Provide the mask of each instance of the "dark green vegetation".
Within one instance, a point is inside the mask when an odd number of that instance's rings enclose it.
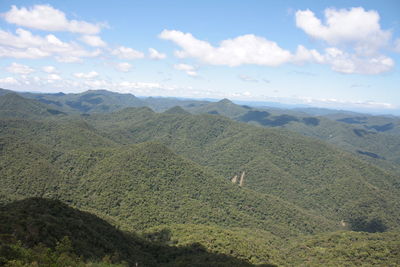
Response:
[[[58,201],[36,198],[30,198],[0,207],[0,264],[8,266],[133,266],[211,266],[253,266],[246,261],[219,253],[209,252],[200,244],[195,243],[179,246],[169,246],[162,242],[151,242],[135,234],[122,232],[103,220],[92,214],[74,209]]]
[[[352,265],[369,264],[394,265],[399,262],[396,254],[400,217],[400,178],[391,168],[376,164],[375,160],[386,161],[388,153],[383,156],[364,147],[355,155],[323,142],[279,128],[295,125],[310,129],[323,127],[330,119],[258,110],[234,104],[228,100],[213,103],[186,101],[182,108],[168,106],[178,100],[168,99],[162,109],[166,112],[156,113],[147,107],[121,109],[126,106],[142,105],[149,106],[149,100],[125,96],[126,102],[120,101],[118,94],[101,91],[91,91],[78,95],[29,95],[37,99],[27,99],[15,94],[3,94],[0,98],[0,202],[7,205],[1,208],[1,234],[13,235],[2,244],[24,262],[31,263],[40,257],[55,261],[62,257],[83,265],[89,260],[101,266],[108,262],[144,266],[210,266],[250,266],[254,264],[299,265],[340,265],[345,261]],[[374,121],[354,133],[354,123],[333,122],[348,128],[356,139],[393,132],[395,128],[382,132],[371,126],[388,124]],[[258,127],[219,116],[234,113],[235,119],[257,124],[264,121],[269,128]],[[70,240],[71,245],[67,254],[60,252],[60,246]],[[33,196],[61,200],[57,201],[38,199],[18,200]],[[58,101],[62,104],[58,110],[54,104],[45,101]],[[152,105],[160,104],[161,99],[153,98]],[[65,101],[80,102],[73,107]],[[61,203],[65,203],[84,212],[71,208]],[[236,175],[236,184],[230,181]],[[202,114],[193,115],[186,110]],[[110,109],[99,107],[106,104]],[[85,111],[82,106],[91,107]]]

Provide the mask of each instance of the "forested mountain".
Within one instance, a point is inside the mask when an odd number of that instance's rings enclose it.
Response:
[[[118,94],[99,91],[91,91],[78,95],[41,96],[29,95],[30,99],[7,92],[0,97],[0,181],[1,223],[7,226],[0,234],[12,235],[20,244],[6,238],[2,245],[18,252],[25,249],[37,256],[34,251],[39,243],[49,248],[57,259],[60,255],[56,245],[69,235],[73,251],[69,259],[76,262],[78,255],[100,264],[104,256],[118,250],[119,258],[114,263],[126,262],[132,266],[135,262],[128,254],[138,255],[140,266],[188,266],[198,262],[200,267],[216,261],[215,266],[251,266],[257,264],[297,265],[307,260],[309,266],[341,264],[345,261],[356,266],[361,262],[368,264],[398,263],[396,251],[399,247],[397,240],[400,223],[400,176],[390,169],[396,162],[380,166],[343,150],[337,146],[278,127],[261,127],[249,124],[264,115],[269,121],[283,115],[273,115],[245,106],[239,106],[226,99],[215,103],[185,103],[184,107],[162,107],[163,113],[154,112],[144,100],[132,96],[120,101]],[[338,124],[337,131],[352,130],[353,124],[339,121],[339,117],[328,118],[305,115],[301,120],[284,124],[306,129],[321,127],[318,131],[329,130],[327,123]],[[87,110],[72,107],[66,108],[66,101],[79,101]],[[103,237],[96,236],[91,229],[102,229],[108,234]],[[102,220],[107,221],[119,228],[136,234],[128,236]],[[354,243],[354,254],[346,253],[346,248]],[[63,104],[44,103],[52,97]],[[382,123],[376,118],[363,127]],[[231,113],[240,122],[221,116]],[[56,200],[33,199],[18,201],[30,197],[38,197]],[[71,226],[58,225],[63,221],[71,221]],[[85,101],[96,98],[103,100],[98,103]],[[108,103],[109,109],[102,109],[100,103]],[[0,254],[4,262],[13,259]],[[125,248],[118,243],[127,238]],[[73,210],[64,203],[84,211]],[[72,229],[79,228],[78,234],[74,235]],[[356,147],[364,144],[351,141]]]
[[[23,96],[34,99],[41,103],[34,103],[33,113],[27,113],[31,118],[35,114],[61,115],[66,113],[83,114],[114,112],[129,107],[149,107],[156,112],[163,112],[174,107],[179,106],[193,114],[206,114],[221,115],[235,120],[265,127],[284,128],[288,130],[319,139],[337,146],[354,154],[363,159],[393,172],[400,173],[400,118],[392,116],[374,116],[360,113],[312,108],[283,109],[263,107],[253,107],[245,105],[238,105],[227,99],[216,102],[197,100],[153,97],[143,98],[138,98],[130,94],[120,94],[102,90],[91,90],[80,94],[65,94],[61,93],[53,94],[19,93]],[[16,110],[3,111],[5,116],[11,112],[11,116],[16,116],[20,109],[15,107]],[[0,95],[4,95],[13,91],[0,89]],[[47,109],[36,107],[40,104],[47,104]]]
[[[114,141],[122,144],[143,142],[151,140],[156,140],[163,143],[179,153],[202,165],[210,168],[228,179],[245,172],[245,183],[247,187],[259,192],[275,195],[302,207],[322,214],[332,219],[349,221],[354,220],[352,212],[365,205],[364,201],[376,203],[368,206],[371,210],[369,216],[381,218],[390,213],[387,219],[397,226],[399,221],[397,214],[398,200],[388,206],[397,208],[383,212],[380,208],[372,208],[377,202],[391,203],[398,198],[399,188],[398,177],[355,158],[349,154],[321,142],[285,131],[273,129],[265,129],[234,122],[221,116],[207,115],[178,115],[154,113],[146,108],[125,110],[105,116],[93,116],[87,120]]]

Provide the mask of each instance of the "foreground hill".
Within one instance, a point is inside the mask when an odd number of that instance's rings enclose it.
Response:
[[[39,198],[30,198],[21,201],[17,201],[0,207],[0,264],[7,266],[29,266],[33,265],[46,266],[194,266],[336,266],[344,265],[349,266],[395,266],[399,264],[399,234],[390,232],[374,234],[367,233],[341,232],[328,233],[294,239],[289,245],[266,232],[255,229],[235,228],[228,229],[215,226],[195,225],[191,224],[163,226],[149,229],[142,235],[121,231],[95,215],[72,208],[59,201]]]
[[[149,242],[135,234],[122,232],[103,220],[92,214],[74,209],[58,201],[38,198],[31,198],[11,203],[0,207],[0,263],[9,266],[24,266],[38,264],[42,266],[78,266],[86,266],[85,261],[103,262],[94,264],[94,266],[109,266],[113,262],[121,265],[138,266],[207,266],[211,263],[215,266],[254,266],[247,261],[238,259],[231,256],[218,253],[207,252],[204,247],[192,243],[185,246],[171,247],[161,243]],[[21,244],[16,243],[17,239]]]

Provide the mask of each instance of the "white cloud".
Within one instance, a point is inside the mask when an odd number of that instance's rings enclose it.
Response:
[[[314,49],[310,50],[301,45],[300,44],[297,48],[296,54],[294,56],[293,54],[292,61],[295,63],[302,63],[307,62],[324,63],[325,61],[324,56]]]
[[[386,72],[392,69],[395,65],[394,60],[382,54],[380,50],[388,45],[391,35],[391,31],[382,30],[379,22],[380,16],[375,10],[366,11],[361,7],[356,8],[338,10],[331,8],[325,9],[325,20],[323,24],[311,10],[300,10],[296,12],[296,25],[313,38],[322,40],[331,46],[327,47],[323,54],[313,49],[309,50],[304,47],[299,45],[295,55],[293,57],[293,63],[301,63],[310,62],[330,65],[332,70],[343,73],[352,74],[354,73],[371,75]]]
[[[133,67],[130,63],[124,62],[120,63],[119,63],[115,65],[115,69],[122,72],[129,72],[132,68]]]
[[[251,34],[239,36],[233,39],[223,40],[218,47],[214,47],[208,42],[196,39],[192,34],[173,30],[163,30],[159,36],[162,39],[173,41],[183,49],[174,53],[180,58],[196,58],[205,63],[215,65],[239,66],[245,64],[252,64],[268,66],[276,66],[289,61],[292,53],[279,47],[276,43],[263,38]]]
[[[380,16],[375,10],[366,11],[361,7],[356,8],[336,10],[338,9],[329,8],[325,10],[325,25],[320,21],[311,10],[300,10],[296,12],[296,25],[303,30],[309,35],[316,39],[320,39],[325,41],[331,45],[337,45],[342,43],[347,44],[352,44],[357,52],[368,55],[374,53],[388,42],[391,37],[390,31],[385,31],[381,29],[379,22]]]
[[[177,71],[178,70],[186,72],[187,75],[192,76],[197,76],[197,72],[195,67],[187,64],[178,64],[174,65],[174,67]]]
[[[23,7],[19,8],[13,5],[10,10],[2,15],[7,22],[10,23],[25,27],[30,28],[48,31],[66,31],[83,34],[96,34],[100,32],[101,28],[101,24],[94,24],[83,21],[72,20],[68,20],[63,12],[48,5],[36,5],[30,8]]]
[[[304,103],[309,104],[314,106],[330,108],[338,108],[349,109],[349,107],[359,109],[396,109],[399,107],[390,103],[371,101],[353,100],[355,101],[342,100],[334,98],[325,98],[317,99],[310,97],[298,97],[295,99],[300,100]]]
[[[9,85],[16,85],[20,83],[13,77],[7,77],[5,78],[1,78],[0,80],[0,84]]]
[[[390,58],[383,55],[365,56],[348,53],[335,47],[329,47],[325,49],[325,53],[321,54],[315,50],[310,50],[300,45],[297,49],[296,53],[293,57],[293,62],[299,64],[310,62],[330,65],[332,70],[342,73],[351,74],[357,73],[358,74],[367,74],[371,75],[386,72],[392,69],[394,65],[394,61]]]
[[[16,35],[5,31],[0,30],[0,57],[21,58],[25,58],[34,59],[55,56],[56,59],[61,62],[74,62],[81,61],[81,57],[93,57],[97,56],[102,52],[99,50],[89,51],[84,49],[76,43],[70,42],[63,42],[54,35],[50,34],[43,37],[36,35],[34,35],[29,31],[21,29],[16,29]]]
[[[6,69],[7,71],[11,73],[22,74],[29,74],[35,71],[35,70],[30,67],[26,65],[19,64],[14,62],[9,66]]]
[[[119,86],[124,88],[141,89],[145,88],[146,89],[162,88],[162,85],[158,83],[150,82],[152,83],[146,82],[133,82],[125,81],[117,84]]]
[[[62,78],[57,74],[56,74],[52,73],[54,74],[49,74],[47,77],[48,80],[61,80]]]
[[[78,78],[87,79],[92,79],[98,76],[99,74],[95,71],[90,71],[92,72],[84,73],[74,73],[73,75]]]
[[[80,40],[90,46],[97,47],[105,47],[107,45],[99,36],[93,35],[85,35],[81,37]]]
[[[333,70],[339,72],[346,73],[373,74],[377,74],[382,73],[388,71],[394,67],[394,61],[390,58],[383,55],[379,55],[371,57],[360,57],[356,55],[347,53],[340,50],[336,48],[327,48],[326,50],[325,59],[326,63],[330,64]]]
[[[121,46],[111,51],[111,54],[118,57],[118,58],[131,60],[136,59],[143,58],[144,56],[145,55],[141,52],[128,47]]]
[[[166,58],[166,54],[164,54],[160,52],[153,48],[149,48],[149,56],[151,59],[155,59],[157,60]]]
[[[53,66],[43,66],[42,69],[44,72],[49,73],[56,73],[57,71],[55,67]]]

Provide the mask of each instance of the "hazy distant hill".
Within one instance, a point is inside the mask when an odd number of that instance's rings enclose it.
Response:
[[[131,94],[121,94],[103,90],[90,90],[85,92],[76,94],[69,93],[69,94],[60,93],[52,94],[44,94],[22,93],[24,97],[32,98],[49,105],[54,108],[62,110],[66,112],[83,113],[97,113],[112,112],[127,107],[137,107],[147,105],[143,101]]]

